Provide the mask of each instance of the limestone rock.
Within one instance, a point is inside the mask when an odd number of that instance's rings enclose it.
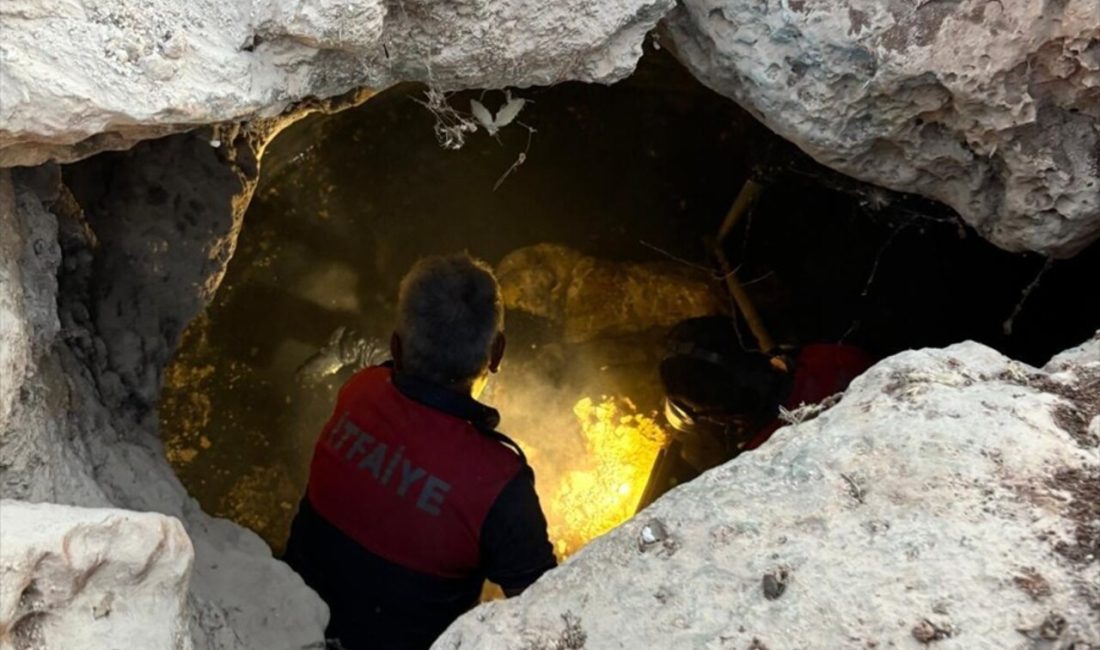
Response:
[[[717,91],[740,102],[770,127],[827,165],[862,180],[944,201],[993,242],[1009,250],[1032,250],[1069,257],[1100,236],[1100,6],[1094,0],[918,2],[855,0],[761,2],[740,0],[664,0],[530,2],[331,0],[195,1],[71,0],[46,7],[36,0],[7,0],[0,9],[0,88],[0,166],[31,165],[50,160],[66,161],[201,125],[275,115],[308,97],[330,97],[358,87],[382,88],[398,81],[425,81],[440,89],[543,85],[571,79],[607,83],[629,75],[640,55],[642,38],[663,19],[666,39],[691,71]]]
[[[191,2],[128,0],[74,0],[46,5],[37,0],[6,0],[0,10],[0,88],[0,166],[37,164],[48,159],[71,160],[100,150],[125,148],[137,141],[201,125],[275,114],[309,96],[328,97],[359,87],[381,88],[402,80],[422,80],[441,88],[546,85],[569,79],[609,83],[629,74],[640,56],[643,37],[672,6],[672,0],[568,0],[554,3],[410,0],[391,3],[380,0],[198,0]]]
[[[26,188],[17,189],[8,172],[0,172],[0,460],[0,493],[9,498],[92,506],[111,505],[90,472],[91,461],[83,444],[69,442],[61,427],[51,425],[56,410],[64,408],[65,379],[59,362],[51,351],[60,329],[57,307],[57,272],[61,256],[56,218],[44,208],[40,199]]]
[[[247,135],[222,130],[173,136],[169,141],[141,145],[111,161],[98,160],[68,168],[65,185],[54,168],[0,172],[0,407],[0,485],[6,498],[86,506],[106,506],[163,513],[181,520],[193,542],[195,561],[188,599],[189,625],[194,647],[202,650],[291,649],[315,647],[322,642],[328,608],[253,532],[204,514],[173,473],[158,437],[155,405],[163,368],[177,342],[184,324],[203,308],[224,271],[257,170]],[[209,146],[210,139],[225,140],[224,149]],[[79,644],[50,647],[90,647]]]
[[[516,599],[485,604],[460,619],[438,641],[435,648],[716,648],[917,648],[929,643],[945,648],[1095,647],[1100,641],[1100,448],[1066,428],[1058,409],[1075,408],[1086,421],[1100,414],[1100,393],[1084,390],[1100,377],[1099,339],[1047,371],[1026,367],[976,343],[904,353],[881,362],[853,383],[839,404],[811,420],[780,430],[768,444],[670,492],[626,524],[590,544]]]
[[[564,246],[553,244],[538,244],[513,251],[502,260],[496,269],[506,307],[546,318],[561,324],[566,342],[580,342],[603,336],[633,333],[656,327],[668,327],[688,318],[718,313],[722,309],[714,283],[705,274],[670,263],[629,263],[608,261],[585,255]]]
[[[641,40],[663,17],[666,39],[691,71],[717,91],[740,102],[773,129],[828,166],[865,181],[942,200],[991,241],[1009,250],[1032,250],[1069,257],[1100,236],[1100,6],[1094,0],[917,2],[857,0],[759,2],[740,0],[664,0],[567,0],[553,3],[408,0],[266,0],[198,1],[71,0],[46,6],[36,0],[7,0],[0,9],[0,88],[0,166],[33,165],[47,160],[68,161],[201,125],[272,116],[309,97],[330,97],[358,87],[382,88],[398,81],[425,81],[440,89],[543,85],[571,79],[607,83],[629,75],[641,53]]]
[[[830,167],[869,182],[938,199],[954,208],[985,237],[1008,250],[1034,250],[1058,256],[1073,255],[1100,234],[1100,4],[1094,0],[917,2],[856,0],[758,2],[746,0],[683,0],[664,23],[679,57],[703,82],[747,108],[772,129]]]
[[[147,650],[188,650],[192,648],[188,624],[187,593],[194,551],[180,521],[167,516],[110,509],[91,509],[3,500],[0,504],[0,630],[14,648],[101,649],[126,647]]]
[[[1053,357],[1043,369],[1050,373],[1067,371],[1073,373],[1083,368],[1087,369],[1100,365],[1100,331],[1093,338],[1080,345],[1065,351]]]

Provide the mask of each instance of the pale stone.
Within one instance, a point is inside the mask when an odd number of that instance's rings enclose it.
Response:
[[[187,597],[194,553],[190,542],[179,520],[155,513],[138,513],[113,509],[92,509],[6,500],[0,501],[0,629],[3,639],[18,650],[59,649],[105,650],[115,648],[139,648],[143,650],[191,650]]]
[[[826,165],[857,178],[900,191],[913,192],[945,202],[988,239],[1009,250],[1032,250],[1069,257],[1100,236],[1100,4],[1096,0],[915,2],[852,0],[758,2],[750,0],[683,0],[664,23],[677,56],[705,83],[744,106],[771,128]]]
[[[314,648],[322,643],[328,608],[254,533],[227,521],[210,518],[187,493],[167,462],[156,429],[155,407],[163,367],[175,347],[184,324],[203,308],[223,274],[258,169],[246,134],[222,131],[181,135],[164,142],[142,144],[113,161],[70,167],[72,193],[47,166],[32,173],[0,171],[0,329],[0,405],[0,486],[5,497],[86,506],[107,506],[164,513],[182,521],[193,542],[195,559],[188,600],[189,628],[194,647],[203,650],[243,650],[255,648]],[[209,147],[214,138],[225,142],[225,152]],[[64,644],[50,647],[80,648],[93,646]]]
[[[73,0],[51,3],[48,10],[38,0],[6,0],[0,8],[0,73],[0,166],[31,165],[50,159],[67,161],[102,150],[125,148],[137,141],[201,125],[278,114],[292,103],[311,97],[328,97],[359,87],[383,88],[398,81],[421,80],[440,88],[546,85],[568,80],[608,83],[629,75],[641,53],[642,40],[674,3],[670,0],[568,0],[549,4],[524,0],[485,1],[382,0],[197,0],[186,2],[131,0]]]
[[[1095,547],[1100,539],[1100,448],[1062,427],[1058,409],[1071,406],[1093,416],[1100,412],[1100,396],[1069,398],[1076,383],[1011,361],[981,344],[963,343],[943,349],[906,352],[882,361],[853,383],[839,404],[807,422],[782,429],[764,446],[677,488],[619,528],[592,543],[515,599],[482,605],[457,621],[433,646],[438,649],[573,648],[917,648],[934,640],[936,648],[1092,647],[1100,641],[1100,564]],[[1085,365],[1074,368],[1078,380],[1100,369]]]

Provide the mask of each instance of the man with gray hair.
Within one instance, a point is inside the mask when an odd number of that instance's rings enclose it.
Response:
[[[396,329],[391,338],[392,363],[360,370],[341,389],[334,412],[315,445],[307,491],[293,523],[284,558],[329,605],[331,613],[328,635],[346,649],[425,649],[458,616],[476,603],[486,578],[500,585],[509,597],[518,594],[556,563],[534,484],[534,476],[519,447],[496,429],[500,414],[476,400],[491,373],[498,371],[505,348],[501,292],[489,266],[464,254],[422,259],[401,282]]]

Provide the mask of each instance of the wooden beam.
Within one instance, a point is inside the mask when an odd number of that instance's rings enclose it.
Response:
[[[766,328],[762,318],[756,309],[744,287],[740,282],[723,249],[723,243],[733,229],[744,215],[750,212],[762,193],[763,186],[750,178],[743,185],[720,228],[715,248],[715,253],[726,287],[736,304],[741,316],[745,320],[761,351],[769,355],[774,352],[776,345]]]
[[[763,186],[751,179],[746,180],[734,202],[727,214],[719,230],[716,246],[720,247],[724,241],[743,216],[751,211],[763,190]]]

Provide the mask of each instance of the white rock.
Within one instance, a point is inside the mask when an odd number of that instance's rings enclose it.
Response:
[[[68,0],[52,3],[47,11],[39,0],[5,0],[0,10],[0,87],[4,89],[0,110],[0,166],[33,165],[51,158],[68,161],[99,150],[128,147],[138,140],[193,126],[279,113],[290,103],[310,96],[327,97],[361,86],[381,88],[401,80],[425,80],[440,88],[545,85],[569,79],[608,83],[629,75],[641,53],[642,39],[672,6],[674,0],[570,0],[548,3],[520,0],[486,1],[382,0],[152,0]]]
[[[111,324],[96,330],[91,323],[79,279],[92,260],[78,246],[65,254],[65,279],[72,295],[59,297],[58,278],[62,244],[80,236],[71,217],[60,221],[43,206],[44,192],[57,192],[56,178],[43,178],[21,176],[25,184],[13,184],[10,171],[0,169],[0,488],[4,497],[85,506],[108,506],[163,513],[182,521],[194,544],[194,568],[186,611],[193,646],[199,650],[310,649],[322,643],[328,608],[287,565],[272,559],[270,549],[253,532],[203,513],[168,466],[146,399],[155,399],[159,370],[170,352],[164,325],[201,306],[209,276],[219,278],[228,257],[213,234],[218,228],[233,230],[236,222],[231,210],[206,212],[210,220],[201,225],[192,214],[193,231],[171,231],[174,215],[152,204],[132,203],[148,229],[99,230],[108,246],[98,251],[100,263],[115,255],[136,261],[158,234],[172,237],[172,249],[147,251],[148,264],[133,264],[115,277]],[[155,157],[140,159],[134,166],[141,179],[131,184],[181,196],[179,203],[233,201],[237,193],[250,191],[236,169],[209,164],[190,168],[176,157],[177,148],[163,145]],[[180,147],[214,156],[207,137],[187,135]],[[181,287],[158,303],[141,288],[155,293],[168,277]],[[63,643],[46,646],[65,650],[99,646]],[[121,227],[128,224],[128,212],[113,214]],[[12,533],[5,520],[3,552]],[[107,647],[168,647],[136,643]]]
[[[57,312],[57,270],[60,260],[56,219],[42,207],[40,200],[28,191],[16,192],[8,173],[0,171],[0,462],[0,493],[8,497],[40,501],[60,501],[73,505],[101,506],[111,505],[92,477],[84,447],[69,440],[55,423],[44,425],[50,418],[51,400],[55,408],[64,388],[64,379],[58,363],[51,356],[50,352],[60,328]]]
[[[0,430],[5,430],[18,396],[18,390],[26,371],[30,338],[28,334],[23,302],[22,271],[20,267],[22,238],[17,231],[18,224],[13,220],[0,219]],[[14,193],[8,176],[0,174],[0,214],[14,212]]]
[[[379,43],[382,37],[387,8],[382,0],[348,2],[344,0],[295,0],[290,2],[274,2],[262,3],[271,14],[265,19],[260,19],[258,26],[258,36],[264,40],[287,38],[316,49],[348,50],[353,52],[361,50],[368,51]]]
[[[1073,642],[1100,643],[1100,560],[1088,556],[1100,533],[1100,516],[1087,490],[1100,490],[1100,451],[1059,427],[1054,411],[1065,399],[1056,376],[1012,362],[980,344],[966,343],[944,349],[907,352],[881,362],[854,383],[838,405],[810,421],[780,430],[768,444],[670,492],[629,522],[589,545],[518,598],[482,605],[456,622],[433,646],[440,649],[585,648],[914,648],[949,632],[934,648],[1069,648]],[[670,534],[658,552],[649,552],[639,541],[657,520]],[[1100,399],[1076,406],[1100,412]]]
[[[1067,371],[1071,372],[1084,368],[1093,368],[1100,369],[1100,330],[1091,339],[1075,347],[1056,355],[1048,362],[1044,368],[1047,372],[1054,373]]]
[[[64,0],[45,10],[38,0],[7,0],[0,9],[0,88],[0,166],[33,165],[49,159],[67,161],[200,125],[272,115],[309,96],[329,97],[357,87],[381,88],[401,80],[426,81],[439,88],[547,85],[569,79],[606,83],[628,76],[639,57],[644,36],[672,9],[664,25],[675,52],[700,79],[743,106],[826,165],[863,180],[944,201],[987,238],[1008,250],[1033,250],[1057,256],[1072,256],[1100,234],[1100,20],[1100,4],[1093,0],[1027,0],[885,3],[874,0],[684,0],[673,10],[673,0],[456,1],[410,0],[247,0],[213,1]]]
[[[902,191],[914,192],[946,202],[991,241],[1010,250],[1033,250],[1068,257],[1100,235],[1100,29],[1100,4],[1094,0],[997,0],[882,2],[878,0],[779,0],[684,0],[665,22],[679,58],[705,83],[742,104],[771,128],[825,164],[857,178]]]
[[[143,650],[191,650],[187,601],[188,585],[194,552],[179,520],[154,513],[138,513],[112,509],[91,509],[4,500],[0,502],[0,626],[4,640],[18,649],[58,649],[109,650],[117,648],[139,648]]]

